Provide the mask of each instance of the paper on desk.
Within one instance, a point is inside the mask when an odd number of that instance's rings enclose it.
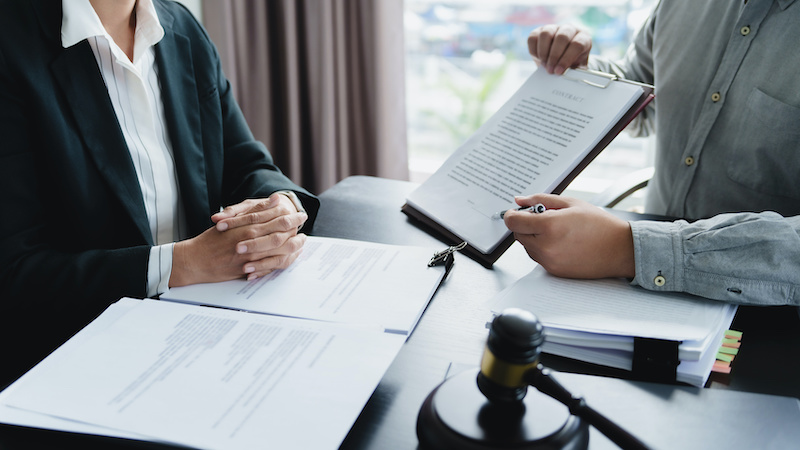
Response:
[[[628,351],[616,349],[601,348],[589,346],[568,345],[546,341],[542,348],[542,352],[561,356],[577,360],[630,371],[632,370],[632,349]],[[676,372],[676,381],[687,383],[699,387],[703,387],[709,376],[715,360],[716,353],[712,347],[707,348],[693,360],[685,360],[681,359]],[[722,337],[718,336],[711,341],[718,345]]]
[[[62,347],[18,381],[4,401],[8,406],[145,436],[149,439],[204,448],[338,448],[406,337],[385,332],[377,327],[356,326],[254,314],[145,299],[109,326],[95,331],[86,340],[59,356]]]
[[[547,328],[547,339],[548,343],[552,343],[580,347],[590,347],[594,349],[604,349],[612,351],[618,351],[630,353],[634,351],[634,340],[633,336],[624,336],[609,334],[602,334],[555,328]],[[705,339],[700,341],[690,340],[683,340],[679,348],[679,359],[683,361],[686,360],[697,360],[706,349],[709,348],[714,337],[710,335]]]
[[[144,440],[145,436],[68,420],[8,406],[6,400],[19,386],[31,381],[35,376],[33,371],[29,373],[9,386],[0,393],[0,423],[20,426],[105,436]],[[100,316],[70,339],[67,343],[61,346],[58,352],[49,356],[50,362],[54,364],[57,360],[68,358],[71,351],[93,336],[97,333],[110,326],[120,317],[132,308],[139,304],[141,300],[127,299],[123,299],[113,304]]]
[[[495,313],[509,307],[516,307],[528,310],[535,314],[544,325],[563,329],[615,335],[645,337],[672,340],[705,340],[709,333],[717,330],[725,319],[732,316],[735,306],[678,293],[654,292],[630,285],[625,279],[584,280],[566,279],[552,276],[538,265],[534,270],[500,293],[492,308]]]
[[[300,257],[287,269],[274,272],[254,281],[237,280],[219,283],[201,284],[171,289],[160,296],[162,300],[208,305],[253,312],[340,322],[378,324],[391,332],[410,334],[444,276],[444,267],[426,267],[435,250],[419,247],[390,245],[359,241],[309,236]]]
[[[514,307],[525,309],[535,314],[545,327],[545,340],[543,352],[601,365],[632,371],[634,350],[633,337],[642,337],[681,341],[678,351],[679,363],[675,380],[702,387],[707,380],[725,329],[729,327],[736,310],[734,305],[703,299],[685,294],[653,292],[632,286],[624,279],[585,280],[563,279],[551,275],[539,266],[499,294],[493,306],[493,312],[498,313],[507,308]]]

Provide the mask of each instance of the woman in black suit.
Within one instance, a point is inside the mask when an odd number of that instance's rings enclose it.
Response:
[[[263,145],[254,139],[234,99],[215,48],[204,29],[182,5],[164,0],[73,0],[58,2],[43,0],[0,0],[0,189],[6,213],[0,223],[0,336],[2,344],[0,384],[21,374],[119,298],[155,296],[168,287],[246,277],[251,279],[292,264],[306,240],[301,231],[312,226],[319,200],[282,174]],[[139,71],[153,74],[141,83],[153,97],[145,102],[135,81]],[[155,122],[155,145],[135,133]],[[141,164],[142,155],[154,152],[164,157],[150,166]],[[170,221],[157,217],[167,204]],[[66,42],[78,33],[77,42]]]

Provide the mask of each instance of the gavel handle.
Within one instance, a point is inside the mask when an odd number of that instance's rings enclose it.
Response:
[[[582,397],[575,397],[551,376],[549,371],[539,364],[525,375],[527,382],[543,393],[553,398],[567,406],[571,414],[583,418],[621,448],[628,450],[645,450],[650,448],[634,436],[606,417],[589,406]]]

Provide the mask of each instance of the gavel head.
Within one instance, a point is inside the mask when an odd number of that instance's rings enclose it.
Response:
[[[528,384],[525,379],[525,374],[531,369],[537,367],[541,346],[544,341],[543,327],[535,315],[527,311],[516,308],[510,308],[505,310],[492,321],[477,380],[478,388],[490,402],[499,404],[520,403],[526,395]]]

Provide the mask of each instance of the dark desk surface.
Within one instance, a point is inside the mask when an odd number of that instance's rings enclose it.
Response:
[[[417,448],[415,430],[417,413],[427,394],[444,379],[450,364],[465,367],[478,365],[486,337],[485,322],[491,319],[489,301],[499,292],[530,271],[534,264],[517,242],[497,261],[490,271],[463,255],[457,255],[455,266],[445,282],[436,294],[417,327],[386,374],[345,441],[342,448]],[[712,374],[709,387],[747,392],[800,397],[800,318],[795,308],[741,308],[732,328],[744,331],[743,345],[731,375]],[[416,185],[406,182],[367,177],[349,177],[322,194],[322,205],[314,234],[395,244],[430,246],[438,249],[447,246],[410,221],[399,209],[406,197]],[[557,371],[628,377],[629,373],[545,355],[542,363]],[[661,399],[673,397],[678,392],[691,392],[693,397],[719,398],[720,391],[660,385],[651,389]],[[625,382],[641,388],[651,383]],[[596,383],[621,383],[621,380],[603,380]],[[583,394],[592,399],[584,389]]]
[[[589,404],[630,430],[647,443],[658,448],[788,448],[800,441],[800,403],[795,399],[752,394],[759,393],[800,398],[800,320],[795,308],[741,308],[733,327],[745,332],[742,347],[730,376],[712,376],[708,389],[637,382],[624,379],[629,373],[546,355],[541,359],[545,365],[560,372],[560,380],[575,393],[585,396]],[[417,327],[392,364],[342,445],[342,449],[417,449],[416,424],[418,411],[426,396],[445,378],[449,367],[463,369],[477,366],[486,340],[485,322],[490,319],[490,302],[496,294],[530,271],[534,264],[517,242],[498,260],[493,269],[487,269],[463,255],[456,255],[455,267],[433,298]],[[322,208],[313,234],[395,244],[428,246],[442,250],[444,244],[414,224],[399,209],[415,184],[369,177],[349,177],[322,194]],[[84,448],[167,448],[156,444],[0,426],[0,449],[43,447],[61,448],[73,445]],[[589,448],[614,448],[613,444],[593,429]],[[580,374],[610,375],[614,377],[588,376]]]

